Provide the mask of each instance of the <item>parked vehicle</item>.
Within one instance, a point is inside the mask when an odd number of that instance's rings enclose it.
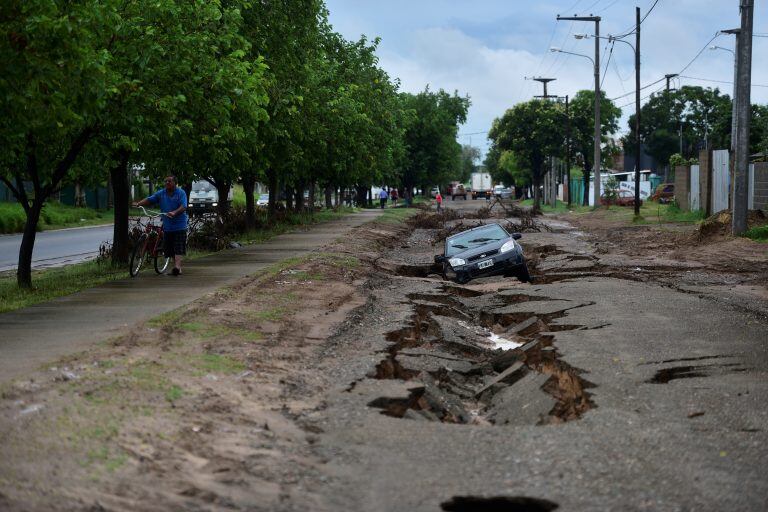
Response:
[[[456,200],[456,197],[460,197],[465,200],[467,196],[467,192],[463,184],[457,184],[452,188],[451,195],[452,200]]]
[[[433,187],[430,192],[430,197],[435,198],[437,194],[439,191],[439,187]]]
[[[256,202],[257,207],[258,206],[267,206],[269,203],[269,194],[267,193],[263,193],[265,194],[260,194]]]
[[[502,199],[507,199],[512,197],[513,193],[511,188],[505,187],[500,184],[493,187],[493,195]]]
[[[634,192],[629,190],[623,189],[617,191],[616,197],[609,200],[609,199],[605,194],[600,197],[600,201],[601,205],[607,206],[613,204],[613,205],[634,207],[635,201],[635,197]],[[640,198],[640,206],[642,206],[643,202]]]
[[[650,199],[654,201],[658,201],[660,203],[666,203],[671,202],[674,198],[674,183],[664,183],[657,186],[656,191],[651,195]]]
[[[481,198],[485,198],[487,193],[492,193],[492,183],[490,174],[488,173],[477,172],[471,174],[471,191],[473,199]]]
[[[500,224],[493,223],[468,230],[449,237],[445,240],[444,254],[435,256],[435,263],[442,264],[443,278],[454,280],[459,283],[465,283],[474,278],[484,276],[501,275],[517,277],[521,282],[532,282],[524,256],[522,248],[516,241],[523,236],[519,233],[509,234]]]
[[[207,180],[193,181],[191,193],[189,197],[187,213],[192,216],[208,213],[214,213],[219,204],[219,196],[218,191],[214,185]],[[233,187],[230,188],[226,201],[231,204],[233,196]]]

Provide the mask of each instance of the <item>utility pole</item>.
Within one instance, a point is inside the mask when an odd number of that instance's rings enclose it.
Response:
[[[668,94],[670,91],[670,80],[673,78],[678,76],[678,74],[674,73],[676,74],[667,74],[665,75],[666,83],[666,88],[665,92]]]
[[[600,111],[600,70],[599,53],[600,35],[599,28],[601,17],[597,16],[584,16],[562,17],[558,15],[556,20],[590,21],[595,23],[595,47],[594,70],[595,107],[594,133],[594,161],[593,165],[594,187],[594,207],[598,207],[600,203],[601,187],[601,134]]]
[[[640,8],[636,6],[636,34],[635,57],[636,88],[635,95],[636,112],[635,129],[636,133],[635,148],[635,195],[634,214],[637,218],[640,214],[640,182],[641,160],[641,148],[640,125],[641,110],[640,109],[640,31],[641,27],[640,14]]]
[[[570,178],[571,158],[571,127],[569,109],[569,96],[566,94],[565,99],[566,127],[566,167],[563,180],[564,186],[564,193],[569,209],[571,206]]]
[[[557,80],[554,78],[532,77],[532,80],[537,81],[543,84],[543,95],[539,96],[533,96],[536,98],[541,98],[545,100],[551,98],[557,98],[557,96],[552,95],[548,95],[547,86],[548,83]]]
[[[737,127],[736,154],[734,170],[733,204],[732,221],[732,235],[738,235],[744,233],[747,227],[749,151],[749,144],[751,109],[751,77],[752,39],[754,0],[739,0],[741,17],[741,30],[737,37],[738,41],[737,64],[738,68],[737,107]]]
[[[734,62],[734,70],[732,106],[731,148],[731,153],[735,159],[737,139],[737,121],[738,115],[737,108],[738,102],[737,98],[738,92],[738,66],[739,44],[739,34],[741,30],[740,28],[735,28],[733,29],[723,30],[722,33],[735,35]]]

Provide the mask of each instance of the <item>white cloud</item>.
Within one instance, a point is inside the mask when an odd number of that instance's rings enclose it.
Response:
[[[461,131],[468,133],[485,131],[504,110],[541,92],[541,84],[523,78],[541,74],[556,78],[550,85],[549,94],[574,95],[579,89],[593,89],[593,68],[589,59],[548,52],[549,46],[559,46],[569,51],[594,56],[594,40],[574,40],[573,33],[594,31],[591,23],[556,22],[555,15],[574,4],[575,0],[553,0],[530,9],[517,2],[487,0],[478,4],[424,0],[420,2],[352,2],[344,0],[327,0],[332,22],[347,38],[357,38],[361,33],[383,37],[379,52],[381,66],[394,78],[399,78],[404,91],[419,92],[426,86],[470,95],[472,102],[468,121]],[[647,84],[669,73],[679,72],[718,30],[739,25],[738,9],[735,2],[679,0],[675,2],[660,2],[643,25],[641,45],[642,55],[641,84]],[[602,88],[612,98],[634,90],[634,54],[627,45],[616,43]],[[705,50],[683,75],[729,82],[733,77],[733,60],[728,52]],[[633,25],[635,3],[604,1],[584,3],[603,17],[602,34],[616,33]],[[768,84],[768,66],[762,65],[768,50],[768,38],[754,38],[752,84]],[[757,5],[755,15],[755,33],[768,33],[768,17],[763,6]],[[703,82],[686,78],[672,83],[720,87],[721,91],[730,94],[732,85]],[[752,87],[752,102],[768,103],[768,88]],[[634,110],[634,104],[625,107],[620,129],[626,131],[626,119]],[[720,36],[715,43],[721,46],[733,47],[732,36]],[[601,73],[606,70],[605,42],[601,42]],[[634,95],[617,100],[618,105],[634,102]],[[663,86],[662,82],[643,91],[643,96]],[[481,136],[475,135],[471,142],[482,147]]]

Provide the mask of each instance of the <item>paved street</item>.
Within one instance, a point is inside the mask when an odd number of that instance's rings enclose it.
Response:
[[[46,231],[37,233],[33,252],[32,265],[33,269],[74,263],[95,257],[98,253],[100,243],[112,241],[113,225]],[[11,270],[17,268],[19,248],[22,238],[22,234],[0,235],[0,272]]]

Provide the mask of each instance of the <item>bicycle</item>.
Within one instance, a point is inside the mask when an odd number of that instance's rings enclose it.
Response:
[[[129,269],[131,277],[136,277],[145,263],[152,258],[154,265],[154,269],[157,274],[164,274],[168,268],[171,258],[164,255],[163,248],[163,226],[154,224],[154,220],[166,214],[147,210],[143,206],[139,206],[145,215],[149,218],[148,222],[142,227],[141,219],[138,220],[138,225],[141,233],[136,241],[130,258]]]

